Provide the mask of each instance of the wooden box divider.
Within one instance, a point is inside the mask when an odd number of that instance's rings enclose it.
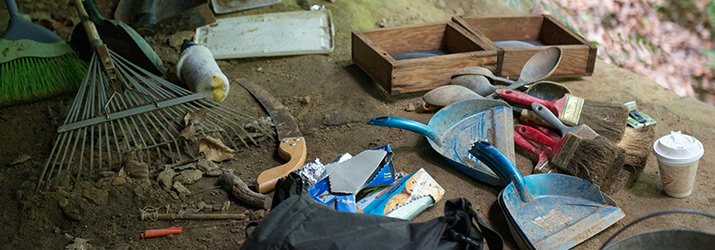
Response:
[[[525,62],[535,53],[550,46],[557,46],[563,49],[562,59],[559,66],[552,76],[557,77],[565,77],[588,76],[592,75],[594,68],[596,56],[596,46],[587,41],[581,36],[564,25],[550,15],[528,15],[524,16],[488,17],[470,17],[456,16],[452,19],[482,41],[486,41],[495,46],[493,42],[510,40],[523,41],[537,41],[544,46],[522,47],[497,47],[500,52],[499,66],[495,74],[506,77],[517,78]]]

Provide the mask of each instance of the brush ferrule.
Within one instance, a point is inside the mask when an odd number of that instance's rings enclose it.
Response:
[[[567,95],[564,105],[563,111],[559,118],[566,125],[573,126],[578,125],[582,110],[584,101],[584,99],[571,95]]]

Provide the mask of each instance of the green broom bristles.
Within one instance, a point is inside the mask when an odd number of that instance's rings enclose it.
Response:
[[[17,104],[50,97],[74,91],[79,87],[86,71],[86,65],[73,53],[68,53],[60,56],[43,58],[39,57],[22,57],[0,64],[0,107]]]

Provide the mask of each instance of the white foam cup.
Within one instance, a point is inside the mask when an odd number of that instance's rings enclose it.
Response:
[[[671,197],[682,198],[689,196],[692,192],[694,184],[699,160],[705,152],[702,143],[694,137],[677,132],[671,131],[671,133],[662,137],[655,141],[653,147],[658,163],[662,182],[665,193]]]

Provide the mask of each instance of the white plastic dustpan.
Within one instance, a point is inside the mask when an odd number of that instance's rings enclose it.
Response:
[[[323,54],[332,52],[334,48],[333,36],[334,32],[330,10],[322,10],[320,11],[303,11],[276,13],[218,19],[216,23],[197,28],[194,41],[207,47],[212,53],[215,59],[241,58],[275,56],[311,54]]]

